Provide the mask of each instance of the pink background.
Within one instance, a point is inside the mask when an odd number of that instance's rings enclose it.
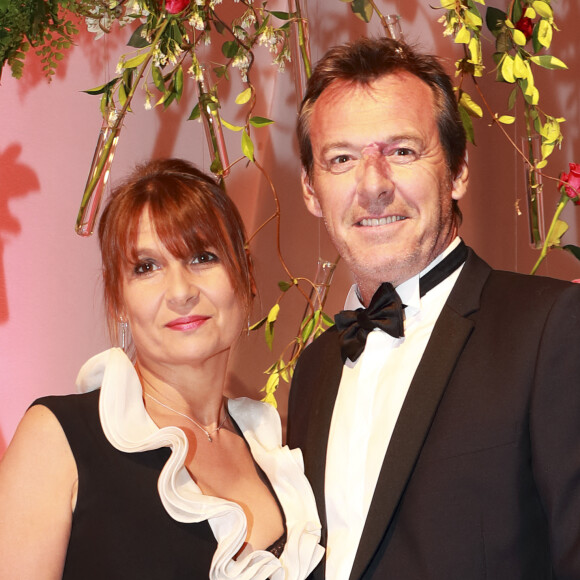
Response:
[[[128,36],[127,30],[97,41],[85,31],[78,39],[77,46],[67,54],[51,84],[46,82],[34,57],[26,61],[24,77],[17,81],[4,69],[0,90],[0,456],[11,438],[19,420],[31,401],[44,394],[73,392],[76,374],[84,360],[108,347],[101,302],[100,263],[95,238],[81,238],[74,233],[74,223],[101,122],[97,98],[81,93],[110,79]],[[470,147],[471,182],[468,197],[461,202],[464,215],[463,238],[494,267],[529,272],[538,254],[527,247],[526,215],[517,216],[516,202],[523,197],[523,168],[497,129],[484,121],[476,122],[477,147]],[[254,134],[258,158],[268,169],[280,196],[282,208],[282,250],[294,275],[314,276],[318,256],[335,259],[320,222],[307,213],[302,204],[294,129],[296,101],[292,69],[278,75],[264,47],[257,50],[259,75],[254,77],[259,93],[257,114],[275,119],[277,125]],[[190,82],[181,103],[166,110],[145,111],[139,98],[123,128],[112,172],[112,183],[126,174],[135,163],[151,157],[182,156],[209,170],[209,161],[201,124],[186,121],[196,99]],[[570,71],[537,73],[542,107],[549,113],[567,118],[563,149],[552,156],[548,170],[552,176],[567,168],[570,161],[580,162],[580,57],[576,35],[580,14],[578,2],[554,1],[555,18],[562,31],[555,35],[552,52],[567,63]],[[304,305],[296,295],[285,297],[273,354],[266,348],[261,331],[242,339],[232,361],[230,392],[258,398],[266,377],[263,373],[295,333]],[[363,35],[381,34],[376,18],[368,27],[351,15],[348,3],[309,0],[313,60],[317,60],[329,46]],[[438,16],[426,0],[411,2],[382,1],[383,13],[400,13],[407,40],[448,59],[449,71],[461,50],[442,37]],[[255,168],[237,164],[228,180],[228,190],[239,206],[251,233],[274,211],[271,193]],[[260,292],[253,319],[263,317],[279,294],[277,282],[285,277],[275,255],[274,227],[271,223],[252,243]],[[580,263],[562,252],[553,252],[540,272],[564,279],[580,278]],[[509,88],[493,82],[493,63],[489,63],[482,84],[494,110],[503,113]],[[340,309],[351,279],[339,264],[326,310],[332,314]],[[222,114],[230,123],[242,123],[238,106],[231,104],[240,87],[236,79],[232,88],[219,94],[225,104]],[[563,217],[571,226],[565,242],[580,245],[578,230],[580,209],[569,204]],[[230,161],[240,156],[239,134],[226,131]],[[558,198],[555,186],[546,185],[547,207],[553,208]],[[278,393],[280,413],[286,415],[287,384]],[[518,141],[522,130],[512,125],[507,131]],[[503,0],[487,3],[505,9]],[[286,2],[278,1],[278,9],[286,9]]]

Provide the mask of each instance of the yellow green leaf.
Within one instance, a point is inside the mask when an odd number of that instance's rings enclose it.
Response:
[[[280,306],[277,302],[270,310],[267,317],[267,321],[270,323],[276,321],[280,310]]]
[[[257,329],[261,327],[267,321],[267,317],[265,317],[263,318],[249,327],[249,330],[252,331]]]
[[[506,53],[502,61],[501,68],[501,72],[503,79],[507,82],[511,83],[515,82],[514,71],[514,62],[511,56]]]
[[[482,25],[482,21],[481,17],[477,14],[468,10],[464,11],[464,17],[466,24],[473,28],[480,28]]]
[[[124,83],[121,83],[119,87],[119,93],[118,91],[119,99],[119,103],[121,107],[124,107],[127,100],[127,92],[126,92]]]
[[[481,42],[478,38],[474,36],[470,41],[468,47],[470,55],[471,61],[475,65],[482,64]],[[479,70],[480,74],[475,73],[475,76],[482,76]]]
[[[536,18],[536,11],[530,6],[528,6],[525,11],[524,16],[533,20]]]
[[[252,95],[252,91],[251,88],[247,88],[239,94],[237,96],[235,99],[235,103],[240,105],[243,104],[247,103],[250,99]]]
[[[483,113],[482,108],[476,103],[472,99],[466,92],[462,92],[460,100],[460,104],[466,109],[471,116],[483,117]]]
[[[551,55],[542,55],[538,56],[534,56],[530,57],[531,61],[538,65],[551,70],[560,69],[566,69],[568,68],[566,64],[558,58]]]
[[[123,68],[128,69],[132,68],[136,68],[142,64],[146,59],[148,55],[146,54],[148,53],[143,53],[141,54],[136,56],[122,63]]]
[[[560,127],[558,122],[554,120],[548,120],[543,127],[541,132],[542,136],[546,142],[550,143],[554,143],[560,137],[561,133]]]
[[[280,375],[280,376],[285,382],[289,383],[289,375],[288,370],[286,366],[282,366],[279,371]]]
[[[525,65],[524,61],[521,57],[519,53],[516,53],[514,60],[514,64],[513,71],[514,77],[519,78],[526,78],[528,75],[528,69]]]
[[[244,127],[242,126],[236,126],[229,123],[222,118],[221,119],[221,123],[229,129],[233,131],[240,131],[244,129]]]
[[[531,4],[534,9],[541,17],[549,19],[553,18],[553,12],[549,4],[541,0],[536,0]]]
[[[302,342],[305,343],[307,342],[314,328],[314,321],[313,317],[308,317],[307,321],[302,330],[301,335]]]
[[[275,397],[273,393],[268,393],[260,400],[263,402],[271,405],[275,408],[277,408],[277,402]]]
[[[499,123],[506,124],[506,125],[513,124],[515,121],[515,117],[507,115],[502,115],[497,119]]]
[[[552,40],[553,33],[553,29],[550,23],[546,20],[542,19],[539,23],[538,28],[538,35],[537,37],[540,44],[546,48],[550,47]]]
[[[258,128],[266,126],[274,123],[275,122],[267,118],[258,116],[253,116],[255,117],[251,117],[249,121],[251,125]]]
[[[264,390],[268,393],[273,393],[276,389],[279,383],[279,376],[278,371],[274,372],[269,376]]]
[[[525,34],[521,31],[517,29],[513,29],[513,38],[515,43],[520,46],[524,46],[526,44],[527,40]]]
[[[468,29],[464,26],[459,30],[459,31],[456,36],[454,42],[456,43],[467,44],[470,42],[471,38],[471,34]]]
[[[545,142],[547,143],[543,143],[541,148],[542,158],[545,159],[549,157],[553,151],[555,146],[555,143],[551,142],[552,143]]]
[[[557,220],[550,236],[547,241],[549,246],[559,246],[561,242],[561,239],[568,229],[568,224],[562,220]]]
[[[254,146],[252,141],[245,128],[242,133],[242,139],[241,144],[242,152],[250,161],[254,162]]]
[[[445,9],[449,9],[450,10],[455,8],[455,0],[440,0],[441,7]]]

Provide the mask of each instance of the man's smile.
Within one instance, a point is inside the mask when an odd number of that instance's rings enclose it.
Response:
[[[372,227],[385,225],[399,221],[407,219],[406,217],[402,216],[388,216],[381,218],[365,218],[359,221],[356,225],[360,227]]]

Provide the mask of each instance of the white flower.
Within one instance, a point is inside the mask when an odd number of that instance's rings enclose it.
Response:
[[[201,16],[198,12],[193,12],[190,17],[189,19],[189,23],[194,29],[199,30],[201,31],[205,29],[205,24]]]
[[[105,33],[103,29],[100,24],[100,18],[86,17],[85,19],[87,30],[95,35],[95,40],[99,39],[104,36]]]
[[[247,28],[251,26],[256,22],[256,18],[255,14],[252,10],[248,10],[242,15],[241,20],[241,25],[242,27]]]
[[[192,64],[188,70],[188,73],[193,77],[196,82],[201,82],[203,79],[203,71],[196,59]]]
[[[232,62],[232,66],[240,69],[241,76],[243,81],[246,82],[247,80],[247,72],[249,67],[250,61],[248,55],[244,53],[245,54],[239,54],[235,56]]]

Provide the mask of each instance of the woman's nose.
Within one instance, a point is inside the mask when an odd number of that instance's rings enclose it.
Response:
[[[199,289],[195,282],[194,276],[185,265],[180,264],[176,264],[169,268],[166,279],[167,283],[166,296],[168,303],[178,306],[183,304],[187,304],[199,296]]]

